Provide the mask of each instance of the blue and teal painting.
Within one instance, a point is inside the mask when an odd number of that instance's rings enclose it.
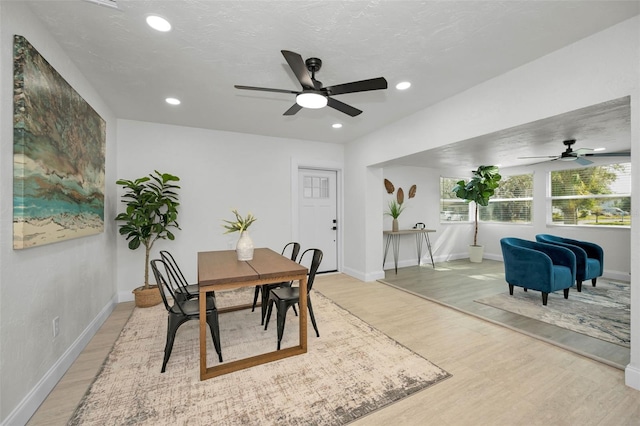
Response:
[[[104,232],[105,149],[106,123],[92,108],[55,70],[23,36],[15,35],[14,40],[14,166],[13,201],[14,249],[21,249]]]

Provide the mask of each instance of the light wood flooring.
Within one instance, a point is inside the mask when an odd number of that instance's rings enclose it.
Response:
[[[504,276],[504,266],[502,262],[485,260],[481,263],[472,263],[465,259],[447,262],[437,263],[434,269],[431,265],[400,268],[396,274],[394,270],[387,270],[384,281],[402,289],[459,310],[508,327],[603,362],[623,370],[630,361],[630,349],[625,347],[594,338],[546,323],[475,302],[475,300],[509,291]],[[584,286],[586,292],[591,285],[589,280]],[[568,295],[576,291],[574,286]],[[514,291],[523,291],[517,287]],[[532,292],[538,296],[541,292]],[[600,277],[599,281],[607,279]]]
[[[539,425],[637,425],[640,418],[640,392],[624,386],[624,373],[620,370],[509,329],[471,316],[378,282],[364,283],[342,274],[317,276],[314,288],[357,316],[453,375],[448,379],[356,421],[355,425]],[[88,346],[31,420],[30,425],[64,425],[99,369],[131,311],[132,305],[120,304]],[[322,325],[320,321],[318,325],[322,337]]]

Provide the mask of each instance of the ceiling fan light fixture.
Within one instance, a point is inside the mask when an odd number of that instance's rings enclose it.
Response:
[[[320,94],[311,92],[301,93],[296,96],[296,103],[304,108],[317,109],[323,108],[327,105],[328,101],[327,97]]]
[[[566,161],[564,162],[575,161],[578,157],[576,156],[564,156],[558,159],[561,161]]]

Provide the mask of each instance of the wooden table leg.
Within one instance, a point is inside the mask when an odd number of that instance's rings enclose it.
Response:
[[[200,380],[204,380],[205,376],[207,372],[206,349],[206,292],[200,290],[199,295],[199,317],[200,351]]]
[[[300,345],[304,353],[307,351],[307,281],[306,277],[299,279],[299,306],[300,310],[299,315],[299,337]]]

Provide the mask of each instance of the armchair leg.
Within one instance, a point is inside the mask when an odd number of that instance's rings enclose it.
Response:
[[[577,280],[577,291],[580,292],[581,292],[582,288],[582,280]]]
[[[597,278],[598,277],[592,279],[592,286],[595,287],[596,287],[596,284]]]
[[[544,292],[542,292],[542,297],[543,305],[546,306],[547,304],[548,297],[548,293]]]
[[[514,286],[512,284],[508,284],[509,288],[509,291],[510,295],[513,295]]]
[[[569,288],[565,288],[567,289],[564,289],[564,298],[567,299],[568,299],[569,293]]]

